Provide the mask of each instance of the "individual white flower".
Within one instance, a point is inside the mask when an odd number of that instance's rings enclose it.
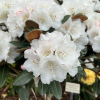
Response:
[[[28,0],[27,4],[25,8],[28,9],[30,13],[31,13],[36,10],[37,10],[38,6],[37,0]]]
[[[71,28],[72,20],[70,17],[65,23],[61,25],[61,26],[58,30],[64,34],[68,34],[69,33]]]
[[[0,3],[1,3],[0,8],[0,23],[4,22],[5,24],[6,22],[8,17],[9,11],[12,6],[13,5],[18,1],[16,0],[2,0]]]
[[[64,70],[61,66],[61,65],[58,60],[54,57],[50,57],[52,58],[48,58],[41,60],[41,64],[40,62],[41,68],[37,71],[41,72],[41,73],[40,77],[43,84],[50,84],[51,81],[55,80],[60,82],[64,81],[65,77],[66,79],[66,74],[67,74],[66,70]]]
[[[5,62],[8,56],[8,54],[10,47],[8,44],[9,43],[5,43],[1,41],[0,42],[0,62],[3,60],[5,60]]]
[[[91,29],[93,25],[94,26],[99,27],[100,29],[100,16],[99,18],[100,14],[99,13],[95,13],[93,17],[91,17],[93,18],[85,21],[84,22],[87,26],[88,29]]]
[[[81,3],[80,2],[82,1],[72,0],[64,0],[63,4],[61,6],[67,16],[68,15],[75,13],[79,8],[80,10],[81,5],[80,7]]]
[[[14,37],[14,38],[18,36],[19,37],[21,37],[23,33],[24,27],[20,27],[16,22],[17,21],[11,21],[13,22],[9,22],[8,21],[7,26],[12,37]]]
[[[79,38],[74,41],[78,49],[82,50],[86,47],[84,46],[87,45],[89,41],[89,38],[88,40],[87,34],[85,34],[79,37]]]
[[[85,33],[85,25],[80,21],[82,20],[78,19],[74,21],[73,22],[71,25],[70,33],[69,33],[72,37],[73,39],[77,39],[78,38],[83,34]]]
[[[24,11],[19,14],[17,22],[20,27],[24,26],[22,27],[24,27],[25,25],[25,21],[29,18],[30,14],[29,10],[25,9]]]
[[[38,8],[43,8],[48,10],[54,5],[58,5],[52,0],[37,0],[38,6]]]
[[[52,21],[50,17],[48,12],[46,12],[48,11],[42,8],[40,9],[39,9],[33,12],[31,15],[29,19],[34,21],[39,24],[39,29],[41,30],[45,30],[45,31],[49,29],[51,27],[53,22]]]
[[[28,18],[30,14],[26,8],[25,10],[26,5],[26,2],[22,3],[24,2],[18,2],[18,3],[12,6],[9,12],[8,19],[7,18],[7,23],[6,24],[12,37],[14,37],[14,38],[18,36],[19,37],[21,37],[22,36],[25,24],[25,22]]]
[[[40,39],[39,40],[43,41],[47,41],[54,45],[55,46],[56,46],[63,42],[64,40],[64,36],[61,32],[57,31],[55,31],[51,33],[47,32],[46,35],[42,34],[40,35]]]
[[[73,78],[78,72],[78,68],[80,65],[80,64],[79,60],[76,60],[72,66],[71,64],[68,72]]]
[[[24,68],[29,72],[33,72],[33,73],[37,78],[40,74],[41,73],[37,73],[38,67],[39,69],[40,58],[35,51],[34,48],[33,48],[26,50],[24,55],[25,59],[26,57],[27,59],[24,64]]]
[[[61,64],[70,65],[74,63],[78,58],[80,56],[80,52],[76,49],[76,44],[75,46],[74,42],[66,40],[65,39],[65,43],[60,44],[57,49],[56,48],[55,54],[57,58]]]
[[[0,63],[3,59],[4,60],[6,61],[7,59],[10,47],[10,43],[9,42],[11,41],[11,37],[8,32],[4,32],[0,30]]]
[[[61,10],[61,6],[57,5],[52,6],[49,10],[49,14],[53,22],[53,26],[52,27],[57,29],[58,28],[61,26],[62,22],[61,22],[64,17],[64,13],[62,9]]]
[[[98,53],[100,53],[100,36],[99,36],[94,40],[96,40],[93,44],[92,46],[93,50],[94,51]]]
[[[91,0],[81,0],[82,5],[81,3],[82,8],[80,9],[84,9],[88,7],[91,7],[92,11],[95,5],[95,3]]]
[[[54,45],[47,42],[48,43],[43,42],[45,43],[40,43],[37,49],[36,50],[36,51],[41,58],[50,57],[52,57],[55,49],[53,46]]]
[[[83,9],[81,9],[77,10],[76,14],[81,13],[86,16],[89,18],[87,19],[91,19],[94,15],[95,14],[93,10],[93,7],[92,6],[88,6]],[[90,15],[91,15],[91,16],[90,17]]]
[[[88,29],[87,33],[89,37],[90,43],[94,44],[97,40],[96,40],[100,35],[100,28],[99,28],[95,26],[93,26],[89,31]]]

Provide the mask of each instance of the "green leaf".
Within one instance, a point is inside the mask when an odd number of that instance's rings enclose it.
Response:
[[[59,82],[55,81],[54,81],[50,83],[50,89],[52,93],[57,99],[61,99],[62,95],[62,91],[61,84]]]
[[[27,84],[27,88],[30,89],[34,87],[34,80],[33,79]]]
[[[43,84],[40,79],[38,86],[38,91],[42,96],[46,93],[48,89],[48,85],[47,84]]]
[[[79,100],[79,95],[75,95],[75,100]]]
[[[23,56],[24,58],[24,54],[22,53],[14,60],[16,61],[20,60]]]
[[[24,85],[22,88],[22,85],[19,89],[19,96],[20,100],[29,100],[29,91]]]
[[[51,28],[48,30],[50,33],[54,31],[56,30],[53,28]]]
[[[62,21],[62,25],[64,23],[69,19],[70,15],[68,15],[64,16],[64,19]]]
[[[83,57],[86,55],[88,50],[87,47],[80,52],[80,56]]]
[[[76,76],[78,81],[80,81],[82,76],[82,75],[78,73]]]
[[[7,65],[4,65],[0,67],[0,87],[2,87],[5,83],[8,77],[9,71],[9,69]]]
[[[100,59],[100,57],[98,57],[94,55],[90,55],[89,58],[91,58]]]
[[[25,43],[17,41],[11,41],[10,43],[18,47],[27,47],[31,45],[29,43]]]
[[[99,94],[99,79],[96,77],[95,83],[93,85],[93,89],[95,97],[97,97]]]
[[[82,75],[86,75],[85,71],[83,70],[78,72]]]
[[[78,69],[78,71],[82,71],[83,69],[83,67],[79,66]]]
[[[28,83],[33,77],[33,73],[27,72],[28,71],[23,71],[22,73],[18,75],[18,76],[14,81],[13,85],[16,86],[20,86]]]
[[[88,95],[84,92],[83,91],[83,96],[84,100],[91,100]]]
[[[89,96],[91,99],[96,100],[95,96],[89,91],[86,91],[86,92]]]

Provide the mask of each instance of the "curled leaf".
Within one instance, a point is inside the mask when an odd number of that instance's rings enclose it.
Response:
[[[27,20],[25,23],[28,28],[31,28],[32,27],[36,29],[39,29],[39,25],[35,22],[31,20]]]
[[[82,19],[80,20],[84,21],[88,19],[88,17],[82,14],[76,14],[78,15],[74,15],[72,18],[73,20],[78,19]]]
[[[26,37],[29,42],[30,42],[34,39],[39,39],[40,35],[40,34],[43,32],[39,30],[35,30],[30,32],[29,32]]]

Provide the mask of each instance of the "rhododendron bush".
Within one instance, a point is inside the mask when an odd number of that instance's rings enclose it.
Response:
[[[99,95],[100,91],[100,62],[100,1],[98,0],[56,0],[2,0],[0,4],[0,87],[3,87],[7,80],[9,76],[13,77],[12,83],[8,84],[6,88],[8,90],[11,85],[15,93],[18,93],[21,100],[28,100],[29,96],[30,89],[34,95],[38,93],[42,96],[46,94],[48,97],[52,95],[58,99],[61,99],[62,95],[62,88],[61,83],[71,82],[80,84],[81,86],[80,95],[75,95],[76,100],[83,98],[89,100],[94,99]]]

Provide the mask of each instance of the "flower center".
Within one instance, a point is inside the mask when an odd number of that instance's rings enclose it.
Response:
[[[75,9],[72,7],[68,7],[68,11],[72,13],[73,13]]]
[[[48,55],[52,52],[48,50],[45,50],[44,54],[42,55],[45,56],[50,56]]]
[[[58,51],[58,56],[62,59],[68,55],[70,54],[68,53],[64,50],[61,51]]]
[[[46,67],[50,67],[50,71],[51,71],[53,75],[54,73],[54,72],[56,69],[57,64],[53,62],[49,61],[51,62],[48,62],[48,66]]]
[[[50,15],[51,18],[55,20],[56,19],[57,19],[59,18],[55,15]]]
[[[39,18],[38,17],[38,21],[42,23],[46,20]]]
[[[72,29],[69,31],[73,34],[77,32],[77,30],[76,29]]]
[[[10,8],[11,8],[11,4],[9,3],[5,3],[5,7]]]

